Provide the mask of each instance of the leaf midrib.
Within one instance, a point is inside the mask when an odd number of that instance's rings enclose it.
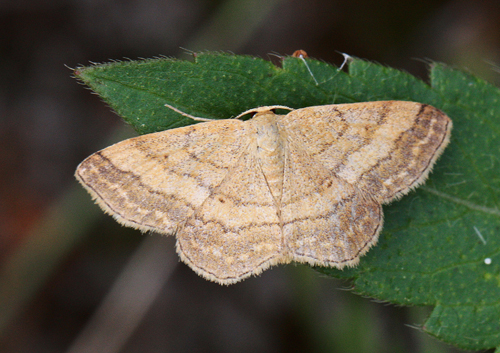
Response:
[[[442,198],[467,207],[473,210],[490,214],[500,217],[500,209],[491,208],[484,206],[478,205],[472,202],[461,199],[450,195],[427,186],[420,186],[420,189],[426,191],[435,195]]]

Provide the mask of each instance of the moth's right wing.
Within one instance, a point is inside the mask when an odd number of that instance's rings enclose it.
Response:
[[[294,110],[280,119],[282,125],[295,139],[309,155],[333,172],[340,178],[366,192],[380,202],[387,203],[424,182],[434,163],[448,143],[452,124],[451,120],[441,111],[429,105],[414,102],[394,101],[374,102],[317,106]]]
[[[298,262],[305,263],[315,266],[328,266],[340,268],[356,265],[359,261],[359,257],[366,253],[377,241],[383,222],[382,206],[374,198],[340,178],[314,159],[305,151],[291,141],[286,154],[283,188],[283,196],[281,202],[281,214],[283,225],[283,234],[288,257]]]

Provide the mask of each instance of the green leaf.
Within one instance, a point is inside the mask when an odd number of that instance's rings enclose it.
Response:
[[[324,273],[341,278],[352,278],[355,291],[360,294],[402,305],[431,305],[435,307],[423,327],[425,331],[440,339],[466,349],[485,349],[500,345],[500,155],[500,93],[499,89],[469,74],[438,64],[430,65],[431,86],[406,73],[355,58],[350,64],[348,74],[320,61],[307,59],[308,68],[301,59],[289,57],[283,59],[281,68],[259,58],[202,52],[191,62],[168,59],[158,59],[135,62],[119,62],[76,69],[75,74],[100,95],[141,134],[194,123],[164,106],[166,102],[189,114],[216,119],[228,118],[248,109],[264,105],[285,105],[295,108],[324,104],[394,99],[416,101],[430,104],[444,111],[452,118],[454,126],[451,143],[437,163],[427,183],[401,200],[385,207],[385,226],[377,246],[361,259],[360,265],[342,271],[330,268],[318,269]]]
[[[159,131],[191,124],[193,120],[182,116],[165,107],[166,103],[192,115],[215,119],[222,119],[237,115],[248,109],[264,105],[288,105],[293,108],[307,105],[311,101],[318,100],[316,91],[304,90],[304,79],[296,73],[279,69],[271,63],[254,57],[202,53],[197,56],[195,62],[182,61],[170,59],[158,59],[135,62],[117,62],[76,69],[75,75],[97,92],[111,107],[141,134]],[[324,102],[330,102],[330,94],[322,94]]]

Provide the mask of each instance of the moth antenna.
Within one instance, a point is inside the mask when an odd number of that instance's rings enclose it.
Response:
[[[286,106],[276,105],[274,106],[264,106],[250,109],[245,111],[241,113],[233,119],[238,119],[247,114],[252,113],[257,113],[269,111],[275,109],[280,109],[289,110],[291,111],[295,109]]]
[[[187,113],[183,112],[180,110],[176,108],[171,105],[167,104],[165,104],[166,107],[180,114],[193,120],[198,121],[207,122],[214,121],[214,119],[203,118],[201,117],[196,117]]]

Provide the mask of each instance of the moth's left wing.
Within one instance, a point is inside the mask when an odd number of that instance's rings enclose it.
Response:
[[[76,177],[94,198],[104,211],[112,215],[116,220],[125,225],[143,230],[152,230],[167,234],[173,234],[197,209],[223,180],[229,170],[239,159],[241,153],[248,144],[247,124],[238,120],[219,120],[141,136],[123,141],[95,153],[83,161],[77,168]]]
[[[255,154],[255,148],[250,147],[240,155],[239,161],[230,169],[222,182],[187,221],[177,234],[177,250],[182,260],[201,276],[221,284],[231,284],[260,273],[275,264],[291,262],[284,254],[282,231],[277,207]]]

